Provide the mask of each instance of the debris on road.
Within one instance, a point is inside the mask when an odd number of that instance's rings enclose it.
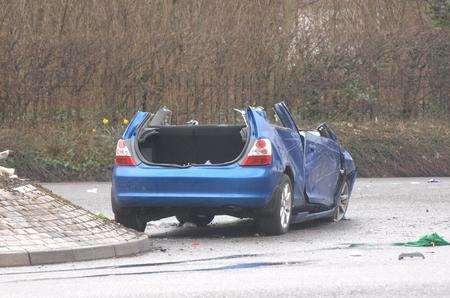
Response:
[[[163,223],[152,221],[151,221],[147,223],[146,230],[145,230],[148,235],[155,236],[166,235],[171,232],[174,231],[178,230],[179,228],[178,224],[174,223]]]
[[[7,168],[2,166],[0,166],[0,176],[4,176],[8,177],[17,178],[17,177],[15,174],[15,169],[11,168]],[[0,160],[6,159],[7,158],[11,155],[12,151],[8,150],[0,152]]]
[[[98,192],[98,188],[94,188],[90,189],[88,189],[85,191],[89,193],[93,193],[97,194]]]
[[[414,253],[401,253],[398,258],[400,260],[401,260],[407,257],[412,258],[419,257],[423,259],[425,259],[424,255],[422,253],[416,252],[412,252]]]
[[[10,156],[12,152],[11,150],[8,150],[0,152],[0,160],[8,158]]]
[[[15,172],[15,169],[9,168],[7,168],[0,166],[0,176],[4,175],[9,176],[14,176]]]
[[[439,180],[435,178],[432,178],[427,181],[429,183],[435,183],[439,182]]]
[[[172,222],[167,222],[151,221],[147,223],[147,224],[145,232],[149,235],[152,236],[156,236],[158,237],[163,236],[167,236],[169,235],[177,232],[184,231],[197,228],[197,225],[187,222],[182,224],[181,226],[176,223]]]
[[[434,234],[425,235],[416,241],[412,241],[403,243],[394,243],[394,245],[399,246],[421,247],[440,246],[450,245],[450,243],[446,241],[443,237],[436,233],[432,233]]]

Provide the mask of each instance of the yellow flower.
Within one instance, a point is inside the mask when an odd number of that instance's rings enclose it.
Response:
[[[124,125],[128,125],[129,123],[129,122],[125,117],[122,121],[123,126]]]
[[[105,118],[102,119],[102,123],[105,125],[108,125],[109,123],[109,119],[105,117]]]

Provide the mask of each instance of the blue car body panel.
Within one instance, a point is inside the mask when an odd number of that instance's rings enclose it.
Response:
[[[337,143],[330,139],[314,135],[312,133],[306,132],[305,155],[305,169],[306,191],[307,194],[311,203],[318,203],[328,206],[332,206],[334,203],[334,195],[336,191],[336,186],[340,176],[341,163],[340,165],[340,149]]]
[[[318,204],[326,209],[334,208],[340,178],[346,179],[351,190],[356,177],[356,170],[350,154],[346,151],[341,152],[339,144],[330,139],[308,133],[301,135],[287,108],[284,103],[275,105],[277,115],[285,127],[274,126],[268,122],[266,112],[261,108],[248,108],[245,114],[250,133],[248,148],[259,138],[268,138],[272,145],[272,164],[267,166],[241,166],[239,161],[228,164],[216,165],[212,164],[183,166],[153,165],[140,162],[135,166],[115,166],[113,171],[112,186],[112,198],[118,206],[136,207],[193,208],[222,208],[230,206],[249,209],[261,209],[269,205],[275,189],[284,173],[288,174],[293,181],[293,189],[294,207],[299,210],[310,205]],[[150,115],[145,112],[138,112],[125,131],[123,138],[130,144],[134,144],[138,128]],[[297,218],[308,218],[300,214]]]
[[[114,168],[113,191],[114,195],[120,200],[121,205],[147,207],[205,207],[218,208],[232,206],[238,206],[244,208],[263,208],[268,202],[273,190],[278,183],[281,173],[275,173],[266,167],[241,167],[235,164],[224,166],[192,166],[188,168],[157,166],[150,166],[141,164],[136,167],[118,167]]]
[[[305,184],[304,177],[304,169],[303,165],[304,156],[302,148],[302,142],[297,133],[289,129],[277,127],[275,129],[276,137],[276,141],[273,142],[273,146],[275,147],[274,160],[279,161],[280,172],[284,172],[286,168],[291,172],[295,183],[293,183],[294,206],[299,206],[303,205],[304,199],[304,188]]]
[[[149,115],[149,113],[147,112],[138,111],[130,122],[125,131],[123,134],[123,139],[130,139],[134,137],[137,131],[138,127]]]

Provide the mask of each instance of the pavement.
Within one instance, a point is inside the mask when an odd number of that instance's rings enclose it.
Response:
[[[135,254],[150,250],[151,246],[147,235],[128,229],[104,219],[57,196],[38,186],[21,182],[18,178],[16,185],[0,188],[0,266],[13,266],[34,265],[65,262],[70,262],[123,256]]]
[[[174,218],[150,223],[147,230],[154,246],[162,249],[132,257],[30,267],[0,268],[0,293],[6,293],[5,297],[57,297],[61,295],[75,297],[97,296],[126,297],[152,296],[165,297],[234,297],[251,296],[272,297],[325,296],[340,297],[352,295],[374,297],[422,297],[427,296],[448,297],[450,292],[450,247],[415,247],[394,246],[393,243],[416,240],[422,235],[436,232],[450,240],[450,178],[438,178],[438,182],[428,183],[428,178],[384,178],[380,179],[357,179],[346,220],[336,223],[325,221],[315,221],[292,226],[289,233],[281,236],[267,237],[260,236],[253,221],[220,216],[213,220],[213,224],[205,228],[198,228],[190,226],[167,230],[162,228],[159,234],[156,227],[176,223]],[[109,201],[109,183],[44,184],[49,188],[74,202],[93,211],[111,215]],[[399,256],[405,253],[420,253],[423,257],[407,257],[399,260]]]

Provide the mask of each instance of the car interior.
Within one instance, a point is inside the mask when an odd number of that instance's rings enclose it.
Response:
[[[247,127],[242,125],[170,125],[168,126],[157,126],[144,129],[139,138],[138,143],[140,151],[143,156],[149,163],[185,165],[192,164],[219,164],[229,162],[235,160],[241,153],[244,149],[247,138]]]

